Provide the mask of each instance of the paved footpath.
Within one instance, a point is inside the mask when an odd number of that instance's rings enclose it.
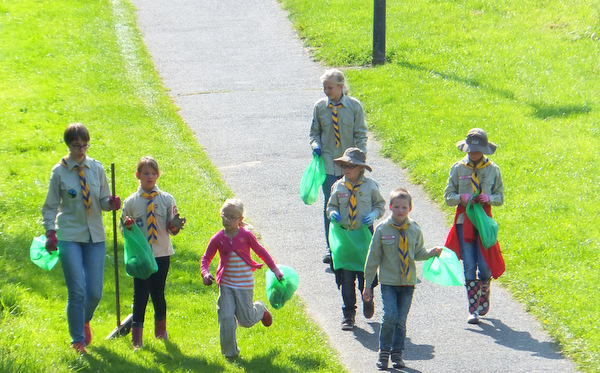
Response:
[[[363,319],[359,308],[355,332],[345,332],[340,329],[341,313],[341,296],[335,285],[333,275],[321,261],[324,248],[322,220],[322,198],[313,205],[305,206],[299,198],[298,187],[301,174],[312,158],[308,138],[313,103],[323,95],[318,78],[325,68],[312,60],[292,29],[286,13],[275,0],[132,0],[138,10],[139,26],[158,70],[175,103],[181,108],[181,115],[235,194],[245,202],[247,216],[278,263],[291,266],[298,271],[301,283],[297,293],[306,304],[306,311],[329,337],[330,343],[338,352],[341,360],[350,372],[376,371],[379,322],[382,316],[379,292],[376,288],[376,314],[371,320]],[[507,292],[495,283],[492,287],[491,310],[478,327],[466,324],[466,291],[461,287],[443,288],[424,279],[417,287],[409,319],[405,359],[408,366],[405,372],[574,372],[574,365],[560,354],[555,343]],[[444,244],[448,228],[440,208],[430,202],[419,186],[411,185],[405,178],[404,171],[379,155],[377,144],[372,137],[369,141],[368,163],[375,169],[371,176],[379,182],[384,198],[396,187],[408,187],[415,196],[412,217],[422,225],[427,247]],[[448,146],[453,146],[458,139],[449,139]]]

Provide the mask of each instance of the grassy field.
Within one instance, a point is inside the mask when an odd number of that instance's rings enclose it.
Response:
[[[473,127],[484,128],[499,147],[492,159],[501,167],[506,192],[505,205],[494,212],[500,227],[500,241],[507,264],[507,273],[500,279],[526,307],[561,344],[562,349],[585,371],[596,371],[600,365],[600,295],[597,288],[600,275],[600,218],[596,212],[600,207],[600,160],[596,155],[600,142],[600,4],[586,1],[528,1],[506,0],[487,2],[478,0],[454,1],[387,1],[387,64],[371,68],[373,2],[354,0],[279,0],[290,12],[292,21],[314,56],[325,64],[346,70],[352,94],[361,99],[367,112],[369,124],[381,141],[386,155],[408,169],[413,181],[423,184],[433,199],[443,204],[443,191],[450,166],[463,155],[454,146]],[[450,220],[453,210],[446,208]]]
[[[220,354],[216,309],[217,287],[203,287],[200,272],[200,258],[210,237],[220,228],[219,206],[231,194],[166,95],[139,35],[131,6],[126,1],[32,0],[0,1],[0,129],[4,135],[0,138],[0,306],[0,372],[57,372],[78,371],[101,372],[253,372],[276,371],[295,372],[344,371],[322,332],[304,315],[302,303],[296,298],[274,313],[274,325],[268,329],[261,326],[237,331],[243,359],[232,362],[226,361]],[[27,250],[33,237],[42,233],[41,209],[46,193],[51,168],[68,152],[61,136],[67,124],[76,121],[85,122],[91,133],[89,156],[101,161],[109,173],[111,161],[115,163],[117,194],[124,198],[136,190],[135,165],[142,155],[152,155],[157,159],[163,172],[159,181],[160,187],[175,196],[180,211],[188,220],[185,230],[173,239],[176,251],[167,282],[168,326],[170,341],[166,343],[153,338],[152,306],[148,308],[143,350],[132,353],[130,338],[103,340],[116,326],[112,222],[112,214],[106,213],[107,245],[104,296],[91,324],[95,336],[86,358],[80,358],[70,348],[65,311],[66,291],[60,265],[48,273],[29,262]],[[131,312],[132,280],[124,274],[122,259],[122,240],[119,236],[121,300],[121,319]],[[264,300],[264,270],[256,272],[256,298]]]

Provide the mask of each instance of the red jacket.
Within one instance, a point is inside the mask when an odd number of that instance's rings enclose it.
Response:
[[[466,210],[465,206],[459,205],[457,208],[453,225],[447,237],[445,246],[453,250],[456,254],[459,260],[461,259],[459,239],[456,230],[456,222],[458,217],[461,213],[465,213],[465,219],[463,223],[463,237],[466,242],[473,242],[475,239],[475,230],[471,222],[465,212]],[[505,263],[501,253],[500,247],[498,242],[493,246],[484,250],[481,244],[481,240],[479,240],[479,247],[487,264],[491,271],[493,278],[497,279],[505,272]],[[488,216],[492,217],[491,210],[491,206],[486,204],[483,208]]]

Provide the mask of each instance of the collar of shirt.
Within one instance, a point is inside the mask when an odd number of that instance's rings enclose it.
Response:
[[[342,97],[339,102],[336,103],[329,99],[327,101],[327,107],[329,104],[336,105],[340,103],[344,106],[342,107],[348,107],[348,99],[346,94],[342,94]]]
[[[138,193],[141,197],[143,193],[147,192],[141,186],[139,187],[138,188]],[[161,191],[157,185],[155,185],[155,187],[150,191],[147,193],[154,191],[155,191],[160,194]]]

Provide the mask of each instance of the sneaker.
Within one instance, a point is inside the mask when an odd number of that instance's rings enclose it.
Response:
[[[393,350],[391,353],[391,360],[393,364],[393,368],[396,369],[402,368],[406,367],[406,366],[402,358],[403,354],[403,350]]]
[[[468,321],[466,321],[470,324],[479,324],[480,320],[479,319],[479,315],[478,317],[477,313],[473,313],[468,317]]]
[[[81,355],[87,355],[87,352],[84,345],[84,342],[76,342],[72,344],[71,347]]]
[[[331,264],[332,261],[331,254],[328,252],[323,256],[322,261],[325,264]]]
[[[373,317],[374,313],[374,302],[372,298],[369,302],[363,302],[363,314],[365,318],[370,319]]]
[[[354,320],[350,319],[344,319],[341,326],[341,329],[345,331],[350,331],[354,329],[354,324],[355,326]]]
[[[84,324],[83,334],[84,332],[84,345],[86,346],[90,344],[92,340],[92,336],[91,329],[89,323],[90,322],[88,322]]]
[[[270,312],[265,308],[265,311],[261,321],[265,327],[268,327],[272,325],[272,316]]]

